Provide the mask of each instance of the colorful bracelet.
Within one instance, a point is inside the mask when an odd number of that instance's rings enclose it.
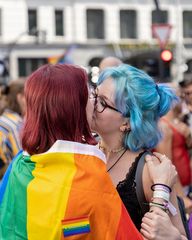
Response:
[[[158,206],[163,209],[163,206],[167,211],[166,210],[167,214],[169,211],[172,216],[178,215],[177,214],[177,210],[173,205],[171,202],[163,202],[162,204],[154,202],[154,200],[152,197],[151,203],[156,204],[156,206]],[[151,206],[153,205],[150,205],[150,202],[149,205]]]
[[[149,203],[150,208],[152,206],[153,206],[161,208],[161,209],[167,213],[168,213],[168,209],[164,204],[160,204],[155,202],[153,202]]]
[[[163,191],[169,194],[170,194],[169,190],[162,186],[155,186],[154,189],[154,191]]]
[[[172,191],[172,189],[167,185],[159,183],[155,184],[154,183],[151,187],[151,190],[154,191],[155,191],[155,187],[157,186],[160,187],[161,186],[164,190],[165,188],[167,192],[168,190],[170,194]]]

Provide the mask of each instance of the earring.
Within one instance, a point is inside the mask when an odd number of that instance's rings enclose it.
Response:
[[[128,128],[124,131],[127,133],[129,133],[131,130],[131,128]]]
[[[123,132],[130,132],[132,130],[127,126],[124,125],[120,127],[120,131]]]

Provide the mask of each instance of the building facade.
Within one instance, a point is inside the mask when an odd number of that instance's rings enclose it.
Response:
[[[175,58],[179,59],[182,68],[183,63],[188,63],[189,71],[192,71],[192,4],[191,0],[178,0],[160,1],[160,12],[157,13],[156,7],[153,0],[65,0],[0,0],[0,60],[7,60],[11,79],[28,75],[39,66],[47,62],[49,58],[59,57],[68,52],[74,63],[87,66],[92,58],[110,55],[115,55],[121,58],[125,58],[143,51],[148,51],[159,47],[157,41],[154,37],[151,28],[152,24],[157,23],[170,24],[172,27],[168,45],[175,53]]]

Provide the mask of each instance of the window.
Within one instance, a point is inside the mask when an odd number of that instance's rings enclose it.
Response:
[[[123,38],[137,38],[137,26],[136,15],[136,11],[132,10],[120,10],[120,37]]]
[[[37,34],[37,11],[35,10],[28,10],[28,27],[29,35],[32,35],[33,36]]]
[[[38,68],[43,65],[47,63],[47,59],[45,58],[20,58],[18,59],[19,73],[19,77],[24,77],[29,75]]]
[[[184,11],[183,14],[183,37],[186,38],[192,38],[192,11]]]
[[[104,11],[99,9],[88,9],[87,12],[87,38],[90,39],[104,39]]]
[[[185,72],[188,73],[192,73],[192,59],[191,59],[186,62],[186,63],[188,67],[187,71]]]
[[[55,10],[55,35],[58,36],[63,36],[64,34],[64,26],[63,22],[64,18],[63,14],[63,10]]]

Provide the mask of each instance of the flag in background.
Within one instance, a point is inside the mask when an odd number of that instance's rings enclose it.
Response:
[[[4,177],[0,190],[0,240],[14,239],[21,240],[62,240],[66,239],[73,240],[141,240],[143,239],[132,222],[106,170],[105,158],[103,153],[95,146],[66,141],[58,140],[47,152],[31,156],[21,152],[15,159],[9,167]]]
[[[48,58],[48,63],[54,64],[61,63],[66,64],[64,63],[69,64],[73,64],[72,56],[71,55],[72,53],[76,48],[77,47],[74,43],[72,46],[71,44],[68,48],[62,55],[52,56]]]

